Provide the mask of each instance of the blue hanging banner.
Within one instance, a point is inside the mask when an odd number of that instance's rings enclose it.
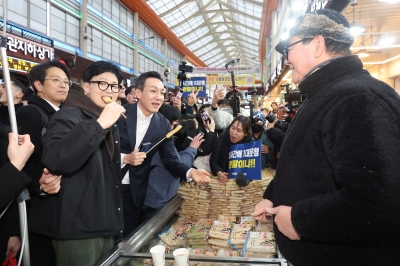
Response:
[[[189,80],[183,81],[183,88],[184,94],[183,92],[183,97],[187,98],[192,92],[196,93],[196,91],[199,91],[197,97],[206,97],[206,77],[193,77]]]
[[[243,173],[246,177],[246,179],[257,180],[261,180],[261,140],[257,141],[253,141],[248,143],[232,145],[229,152],[229,178],[236,178],[237,173]]]

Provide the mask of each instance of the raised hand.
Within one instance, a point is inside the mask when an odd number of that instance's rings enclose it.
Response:
[[[25,165],[25,164],[33,152],[34,150],[34,146],[30,140],[30,136],[28,135],[19,135],[18,138],[18,145],[15,140],[15,136],[13,133],[9,133],[9,143],[8,147],[7,154],[11,163],[20,171],[22,170]]]
[[[121,114],[125,113],[126,110],[120,105],[114,102],[110,102],[112,103],[107,104],[100,115],[100,116],[97,120],[97,121],[101,126],[103,129],[107,129],[111,127],[119,118]]]

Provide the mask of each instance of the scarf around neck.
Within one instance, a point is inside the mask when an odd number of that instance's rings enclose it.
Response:
[[[76,107],[87,112],[91,114],[97,118],[99,117],[103,110],[103,109],[98,106],[88,97],[82,94],[75,91],[69,91],[68,96],[66,100],[66,105],[65,103],[64,107]],[[113,138],[111,130],[108,130],[108,132],[106,135],[106,145],[108,149],[109,154],[111,158],[112,159],[114,155],[114,147]]]

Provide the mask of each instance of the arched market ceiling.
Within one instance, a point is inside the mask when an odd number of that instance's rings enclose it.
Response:
[[[165,23],[188,48],[197,56],[210,67],[223,67],[229,61],[234,58],[241,58],[241,65],[251,65],[259,63],[259,56],[258,47],[263,0],[147,0],[146,2]]]

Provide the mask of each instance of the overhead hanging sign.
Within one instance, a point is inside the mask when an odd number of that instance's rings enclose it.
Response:
[[[236,75],[237,74],[259,74],[261,70],[260,69],[260,65],[251,65],[249,66],[239,66],[229,67],[228,70],[230,71],[234,71]],[[228,72],[226,68],[224,67],[217,68],[211,67],[193,67],[193,73],[196,74],[227,74]]]
[[[230,76],[207,76],[207,85],[216,85],[220,84],[225,85],[232,85],[232,80]],[[242,85],[250,86],[255,84],[255,76],[253,75],[248,75],[244,76],[235,76],[235,85],[238,86],[244,86]]]

